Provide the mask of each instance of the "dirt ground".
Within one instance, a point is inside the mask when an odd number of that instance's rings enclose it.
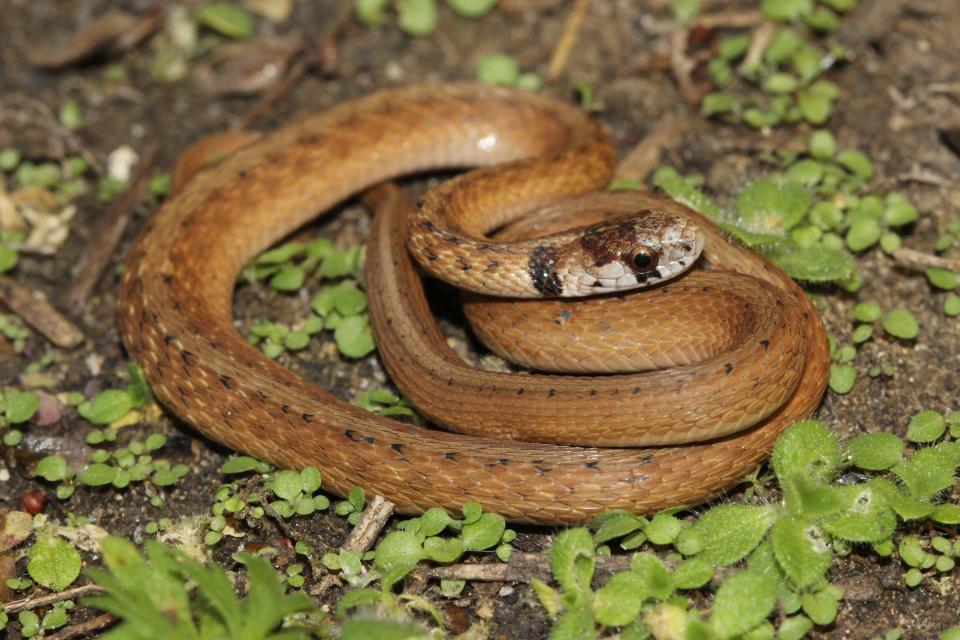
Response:
[[[960,59],[956,33],[960,33],[960,7],[953,2],[874,0],[844,19],[840,36],[854,56],[827,74],[842,89],[830,127],[843,147],[859,148],[875,160],[877,185],[906,192],[922,214],[904,238],[905,246],[929,252],[947,222],[960,212],[960,158],[941,133],[960,126]],[[154,141],[161,143],[157,171],[166,170],[191,140],[228,128],[246,114],[256,98],[213,96],[199,89],[193,72],[171,85],[150,80],[150,45],[142,45],[111,59],[125,67],[127,80],[107,91],[102,79],[106,62],[96,60],[54,71],[35,70],[28,62],[32,53],[65,41],[68,35],[115,4],[141,10],[154,3],[139,0],[0,0],[0,109],[25,96],[55,109],[69,97],[79,102],[86,117],[76,136],[83,148],[102,161],[111,150],[127,144],[141,154]],[[686,107],[668,63],[669,8],[663,0],[603,0],[593,3],[563,76],[547,88],[569,98],[573,81],[589,82],[603,108],[598,117],[609,127],[621,152],[629,151],[666,114],[686,115],[686,130],[661,161],[685,173],[702,172],[709,190],[721,201],[765,169],[754,159],[761,151],[807,138],[807,128],[787,126],[766,133],[704,119]],[[473,79],[476,62],[491,51],[510,52],[523,69],[544,73],[572,4],[558,0],[515,1],[480,20],[464,21],[442,7],[438,32],[428,38],[412,39],[391,24],[373,29],[349,20],[336,36],[336,63],[322,76],[307,74],[271,108],[258,126],[271,127],[377,88],[426,80]],[[829,286],[816,289],[829,330],[843,343],[850,341],[852,305],[867,299],[912,310],[922,328],[915,343],[879,337],[859,349],[858,368],[885,361],[896,368],[892,379],[860,377],[851,394],[828,393],[818,415],[844,437],[883,429],[904,435],[909,416],[921,410],[958,410],[960,324],[942,313],[942,296],[934,295],[925,278],[876,250],[857,260],[865,284],[855,296]],[[165,415],[158,424],[124,429],[119,438],[140,437],[159,430],[170,438],[164,456],[191,465],[190,479],[169,491],[162,509],[151,508],[141,485],[118,491],[79,490],[67,503],[56,500],[50,487],[31,478],[35,461],[53,452],[78,461],[90,455],[83,440],[91,427],[70,411],[55,426],[27,428],[23,445],[3,450],[0,467],[9,470],[9,479],[0,483],[0,510],[19,509],[24,492],[39,488],[51,495],[46,513],[54,519],[82,513],[107,530],[142,542],[146,521],[206,513],[222,477],[216,471],[230,453]],[[75,320],[89,339],[80,349],[62,350],[54,367],[58,390],[92,390],[126,385],[126,359],[114,320],[116,269],[109,269],[83,308],[63,307],[64,294],[107,206],[83,196],[67,243],[52,257],[23,256],[14,276],[22,285],[39,292]],[[834,564],[828,577],[846,591],[836,624],[809,634],[815,638],[868,638],[899,626],[908,638],[930,638],[960,619],[960,569],[912,590],[904,585],[902,565],[856,551]],[[456,633],[485,618],[492,638],[542,638],[549,632],[549,620],[529,586],[473,583],[458,597],[441,605]],[[327,344],[290,360],[291,368],[350,400],[358,390],[383,386],[386,378],[374,355],[357,362],[341,360]],[[284,321],[302,316],[308,303],[296,297],[278,297],[265,286],[242,286],[236,297],[235,316],[241,327],[262,316]],[[340,1],[297,1],[292,17],[278,25],[258,20],[258,33],[318,37],[337,21]],[[332,514],[294,521],[291,529],[320,548],[338,548],[350,527]],[[362,208],[351,202],[335,217],[322,218],[319,229],[346,246],[363,238],[369,218]],[[0,357],[0,383],[14,385],[24,366],[52,349],[34,334],[22,354]],[[0,123],[0,148],[13,144],[39,161],[46,153],[42,143]],[[515,548],[536,552],[547,547],[552,529],[522,528]],[[154,207],[144,200],[113,259],[120,265],[127,246]],[[267,524],[247,538],[275,544],[284,532]],[[703,2],[708,13],[749,8],[751,3]],[[214,558],[226,561],[240,541],[230,540],[218,547]],[[434,596],[435,585],[415,584],[407,588]],[[334,588],[323,597],[333,604],[342,591]]]

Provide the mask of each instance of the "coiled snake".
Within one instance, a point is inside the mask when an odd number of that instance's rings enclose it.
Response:
[[[451,351],[436,327],[405,243],[407,227],[423,227],[432,207],[459,210],[450,243],[495,244],[474,236],[501,225],[518,212],[598,188],[608,179],[614,152],[601,127],[579,111],[547,96],[510,89],[440,84],[390,90],[347,102],[271,133],[196,176],[148,221],[128,255],[119,295],[121,335],[131,356],[140,363],[159,400],[187,423],[226,446],[287,467],[318,466],[326,488],[342,495],[357,484],[394,502],[403,513],[439,506],[454,510],[471,500],[516,522],[577,524],[608,508],[640,512],[703,500],[738,482],[762,460],[783,428],[815,410],[824,389],[828,364],[825,333],[811,302],[787,276],[750,252],[725,241],[709,222],[678,204],[650,194],[607,191],[574,200],[586,223],[647,209],[665,217],[687,216],[705,233],[704,266],[674,282],[628,295],[600,298],[600,359],[614,340],[640,345],[640,368],[687,361],[688,365],[643,373],[590,376],[503,374],[472,369]],[[235,276],[254,255],[327,208],[380,181],[418,170],[493,164],[421,200],[419,212],[396,202],[375,219],[368,243],[367,286],[379,352],[396,383],[425,415],[462,433],[417,428],[368,413],[308,383],[247,344],[230,322]],[[467,315],[506,317],[513,328],[478,330],[495,351],[523,343],[534,367],[550,369],[534,359],[555,344],[587,361],[598,358],[579,339],[594,324],[581,301],[491,302],[470,297]],[[537,291],[574,286],[549,272],[557,262],[528,259],[523,283]],[[569,339],[565,347],[555,331],[536,344],[521,319],[539,314]],[[479,275],[490,263],[453,257],[445,258],[458,277]],[[446,248],[429,240],[409,246],[429,267]],[[640,329],[640,337],[623,340],[623,327]],[[500,211],[492,222],[470,216]],[[614,357],[614,371],[633,366]]]

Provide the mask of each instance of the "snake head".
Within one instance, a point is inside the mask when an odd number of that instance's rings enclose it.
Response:
[[[576,277],[565,288],[567,295],[585,295],[621,291],[653,285],[679,275],[695,263],[703,248],[705,236],[696,224],[684,217],[645,209],[635,213],[591,225],[583,230],[578,240],[576,250],[580,255],[581,269],[571,268],[570,273]]]

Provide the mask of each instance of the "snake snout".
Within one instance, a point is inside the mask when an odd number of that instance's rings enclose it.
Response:
[[[653,285],[674,277],[685,271],[696,262],[704,246],[705,234],[694,222],[682,217],[644,210],[641,217],[627,217],[595,225],[587,229],[579,244],[589,260],[572,286],[566,285],[571,295],[591,295],[629,290]]]

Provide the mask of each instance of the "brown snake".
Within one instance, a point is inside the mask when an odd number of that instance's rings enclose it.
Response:
[[[613,507],[639,512],[701,501],[735,484],[762,460],[783,428],[814,411],[826,385],[828,359],[825,333],[814,307],[794,282],[758,257],[723,240],[709,223],[683,207],[649,194],[601,193],[580,202],[584,210],[634,211],[642,207],[665,208],[694,218],[707,233],[708,270],[689,274],[677,283],[627,296],[652,301],[665,321],[688,322],[700,316],[671,309],[673,297],[714,309],[736,309],[737,301],[713,302],[702,296],[724,289],[728,277],[757,280],[719,270],[731,269],[766,281],[745,326],[728,322],[728,341],[742,345],[737,361],[709,351],[697,365],[641,374],[585,377],[491,373],[470,368],[448,348],[428,309],[422,286],[404,245],[406,207],[396,201],[375,219],[368,245],[368,290],[379,351],[395,381],[425,414],[444,424],[458,416],[462,431],[480,427],[502,436],[522,418],[531,418],[541,436],[583,425],[617,442],[624,430],[634,439],[637,415],[662,416],[639,436],[660,443],[714,438],[711,442],[637,449],[609,449],[514,442],[417,428],[368,413],[321,390],[261,354],[235,331],[230,316],[236,276],[252,256],[337,202],[379,181],[415,171],[529,159],[516,174],[504,169],[503,194],[477,193],[477,197],[546,204],[548,188],[559,198],[596,188],[609,170],[613,155],[607,139],[569,151],[580,130],[597,126],[574,109],[544,95],[472,85],[431,85],[382,92],[343,104],[272,133],[198,175],[149,220],[129,254],[119,294],[121,333],[130,355],[142,365],[157,397],[180,417],[219,443],[286,467],[317,466],[323,473],[325,488],[342,495],[357,484],[396,503],[401,512],[417,512],[437,505],[452,511],[472,500],[519,523],[579,523]],[[777,395],[782,399],[756,426],[748,427],[732,408]],[[667,328],[693,342],[713,324]],[[672,401],[687,394],[691,415],[674,418]],[[753,338],[761,316],[772,315],[767,337]],[[710,373],[713,381],[701,388],[701,375]],[[760,357],[771,352],[782,364]]]

